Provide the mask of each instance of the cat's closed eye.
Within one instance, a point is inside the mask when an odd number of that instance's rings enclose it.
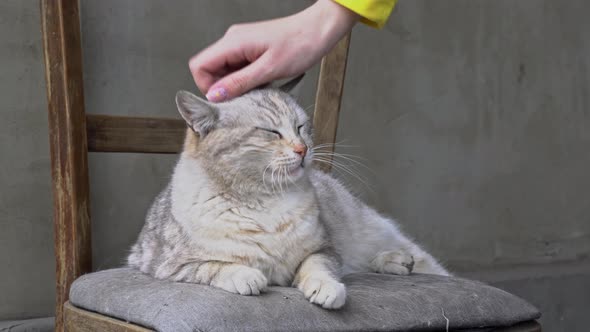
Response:
[[[275,134],[275,136],[276,134],[278,139],[282,139],[283,137],[283,136],[279,131],[271,129],[257,127],[256,129],[264,131]]]
[[[297,128],[298,135],[299,134],[301,134],[301,130],[304,125],[303,123],[301,126],[300,124]]]

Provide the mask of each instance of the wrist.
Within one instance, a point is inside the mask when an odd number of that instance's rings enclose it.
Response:
[[[320,23],[319,26],[318,36],[323,43],[330,46],[330,49],[346,34],[350,31],[359,20],[360,16],[347,8],[331,0],[319,0],[310,8],[318,15],[314,18]]]

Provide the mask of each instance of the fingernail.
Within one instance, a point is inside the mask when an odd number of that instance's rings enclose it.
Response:
[[[228,96],[227,90],[223,87],[219,87],[209,91],[206,95],[206,97],[209,101],[216,102],[220,102],[226,100]]]

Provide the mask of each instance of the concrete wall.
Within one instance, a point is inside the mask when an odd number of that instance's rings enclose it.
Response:
[[[353,35],[338,141],[343,141],[337,151],[361,156],[369,170],[359,167],[358,174],[368,186],[350,176],[342,175],[359,193],[381,210],[398,218],[404,229],[459,274],[487,281],[532,301],[544,312],[543,324],[546,331],[583,331],[582,324],[590,304],[590,262],[590,176],[586,175],[590,165],[590,112],[589,107],[590,23],[584,16],[590,4],[580,0],[560,4],[547,0],[449,0],[445,1],[401,0],[387,26],[379,32],[359,25]],[[53,303],[53,268],[46,112],[37,0],[0,1],[1,130],[0,205],[0,265],[5,272],[0,275],[0,320],[50,315]],[[186,67],[188,57],[220,36],[231,23],[285,15],[304,7],[308,2],[234,1],[230,2],[185,0],[176,2],[148,1],[141,2],[108,0],[81,2],[87,112],[123,115],[176,116],[173,98],[176,89],[195,89]],[[168,179],[176,157],[127,154],[90,154],[94,263],[96,270],[120,265],[142,224],[143,214],[153,197]],[[313,102],[315,71],[310,75],[302,103],[307,106]]]
[[[581,325],[590,309],[590,175],[590,98],[590,22],[583,16],[590,8],[589,2],[513,1],[402,1],[384,31],[376,32],[367,28],[357,29],[353,39],[339,138],[361,146],[357,150],[375,174],[364,171],[374,191],[365,190],[365,195],[375,206],[398,217],[405,229],[461,275],[476,277],[505,288],[531,301],[542,309],[544,328],[548,331],[584,331],[588,328]]]
[[[36,317],[50,314],[54,303],[54,267],[49,154],[46,100],[38,1],[0,1],[0,277],[0,320]]]

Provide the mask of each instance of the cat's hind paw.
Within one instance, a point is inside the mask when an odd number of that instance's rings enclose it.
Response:
[[[403,250],[397,251],[386,251],[379,253],[371,263],[371,265],[375,272],[379,273],[401,275],[408,275],[412,272],[414,265],[414,258],[410,254]]]
[[[307,299],[312,303],[319,305],[325,309],[339,309],[345,304],[346,294],[346,290],[345,285],[332,278],[326,278],[310,277],[298,287],[303,293],[306,299]]]

